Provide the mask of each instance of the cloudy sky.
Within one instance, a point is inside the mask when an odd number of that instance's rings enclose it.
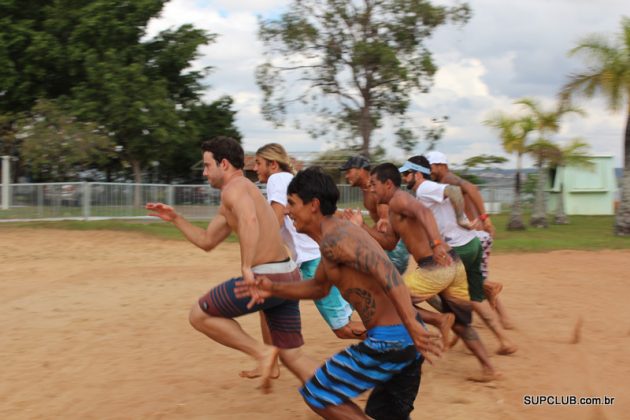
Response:
[[[429,126],[431,117],[449,115],[446,132],[438,146],[456,164],[471,156],[482,154],[505,155],[495,132],[481,123],[497,111],[519,112],[513,101],[526,96],[539,100],[546,108],[555,105],[555,96],[569,73],[585,67],[580,57],[568,58],[567,53],[585,35],[596,33],[611,34],[620,32],[621,15],[630,16],[630,2],[626,0],[468,0],[474,15],[465,27],[444,26],[434,33],[429,45],[439,69],[430,93],[413,95],[409,115],[418,126]],[[219,35],[217,42],[202,49],[198,66],[210,65],[216,69],[208,76],[206,99],[211,100],[226,94],[234,98],[238,126],[243,134],[245,151],[252,151],[271,141],[282,143],[289,152],[316,152],[331,146],[320,140],[313,140],[304,132],[293,128],[291,124],[279,130],[263,119],[260,113],[261,95],[254,78],[255,67],[262,62],[262,45],[257,38],[257,16],[276,16],[289,6],[290,0],[171,0],[164,9],[160,18],[152,21],[149,27],[149,36],[167,28],[189,23]],[[562,131],[554,138],[562,143],[579,136],[590,143],[593,154],[614,156],[616,166],[621,166],[625,118],[624,111],[614,114],[606,109],[604,101],[598,99],[584,100],[577,103],[587,111],[587,117],[567,116],[563,121]],[[403,159],[403,152],[395,148],[392,133],[385,129],[376,133],[375,138],[386,146],[390,157]],[[453,5],[453,0],[434,0],[436,4]],[[416,150],[420,154],[425,149],[421,143]]]

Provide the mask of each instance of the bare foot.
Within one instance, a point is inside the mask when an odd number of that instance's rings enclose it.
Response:
[[[442,338],[443,349],[446,350],[450,348],[449,343],[449,335],[452,327],[455,321],[455,316],[451,313],[445,313],[441,318],[440,325],[439,323],[439,328]]]
[[[516,352],[518,348],[517,346],[513,344],[508,344],[510,345],[505,345],[500,347],[497,351],[496,353],[499,355],[510,355]]]
[[[492,308],[496,310],[496,299],[498,295],[502,290],[503,286],[501,283],[489,281],[485,281],[483,284],[483,288],[484,294],[486,298],[490,304]]]
[[[271,388],[272,372],[274,365],[277,365],[276,361],[277,361],[279,350],[277,347],[272,346],[268,346],[266,353],[260,361],[260,369],[262,378],[260,387],[263,393],[267,394],[271,392]]]
[[[240,377],[251,379],[257,378],[262,376],[261,370],[260,366],[250,370],[244,370],[239,373]],[[273,379],[277,379],[280,373],[278,363],[276,362],[271,369],[271,373],[270,378]]]
[[[490,382],[497,380],[502,379],[503,375],[499,372],[493,370],[483,369],[481,373],[477,375],[468,376],[467,380],[475,382],[485,383]]]

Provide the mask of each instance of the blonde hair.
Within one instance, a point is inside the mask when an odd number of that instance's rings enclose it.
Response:
[[[270,143],[261,147],[256,151],[256,155],[270,162],[276,161],[280,167],[282,171],[288,172],[295,175],[295,171],[291,162],[291,160],[283,146],[277,143]]]

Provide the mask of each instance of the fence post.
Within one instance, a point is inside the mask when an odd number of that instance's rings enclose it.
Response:
[[[90,217],[91,205],[91,183],[85,182],[85,180],[82,184],[82,198],[83,216],[84,220],[88,221]]]
[[[38,213],[39,217],[43,217],[44,215],[44,190],[45,186],[43,185],[37,185],[36,187],[37,201]]]
[[[167,188],[167,196],[166,200],[167,200],[166,204],[167,204],[170,206],[174,206],[174,186],[172,185],[168,185]]]
[[[1,205],[2,210],[8,210],[10,203],[9,204],[10,196],[10,156],[2,156],[2,207]]]

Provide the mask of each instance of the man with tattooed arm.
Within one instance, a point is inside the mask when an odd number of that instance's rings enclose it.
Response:
[[[377,242],[366,232],[348,221],[334,216],[339,192],[332,178],[317,168],[309,168],[298,173],[288,186],[288,211],[298,232],[307,234],[320,245],[322,260],[313,279],[293,284],[274,283],[262,276],[254,280],[240,282],[237,290],[240,296],[251,296],[251,305],[257,304],[272,296],[290,299],[316,299],[326,295],[332,285],[336,286],[345,298],[358,312],[367,330],[367,339],[349,347],[326,361],[303,386],[300,391],[307,404],[317,413],[326,418],[354,419],[370,417],[376,419],[407,419],[419,388],[421,372],[420,368],[424,359],[431,361],[431,355],[439,355],[441,351],[439,336],[426,330],[411,303],[411,297],[398,272]],[[351,399],[372,388],[364,413]]]

